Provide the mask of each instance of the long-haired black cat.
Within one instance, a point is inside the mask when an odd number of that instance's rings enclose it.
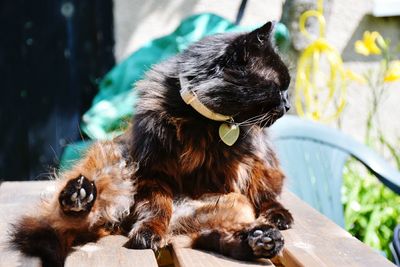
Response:
[[[29,255],[40,256],[47,266],[61,266],[72,246],[94,240],[108,234],[125,234],[129,239],[125,247],[137,249],[146,248],[157,249],[169,243],[178,235],[185,235],[191,239],[189,246],[216,251],[240,259],[250,259],[260,257],[273,257],[282,249],[283,239],[279,231],[289,228],[293,220],[291,214],[276,200],[282,189],[284,176],[264,130],[289,109],[287,90],[290,80],[289,72],[272,45],[273,24],[269,22],[250,33],[228,33],[208,37],[194,44],[180,54],[153,67],[137,85],[140,98],[131,128],[123,135],[110,142],[95,144],[81,161],[70,170],[62,175],[58,194],[44,206],[41,214],[24,217],[16,226],[12,241],[17,248]]]
[[[287,229],[292,222],[291,214],[275,200],[281,190],[284,177],[263,128],[269,126],[289,109],[287,91],[290,79],[288,70],[272,45],[273,25],[270,21],[263,26],[249,33],[241,34],[233,33],[210,36],[194,44],[182,53],[154,67],[137,86],[140,96],[136,114],[134,118],[130,144],[131,156],[140,166],[136,176],[139,182],[129,233],[130,242],[125,245],[132,248],[157,248],[162,244],[172,213],[172,201],[174,196],[182,194],[195,198],[205,193],[221,193],[238,192],[247,196],[253,204],[258,215],[263,216],[281,229]],[[232,136],[227,146],[224,138],[231,127],[233,135],[238,133],[237,140]],[[153,214],[147,218],[136,220],[144,212]]]

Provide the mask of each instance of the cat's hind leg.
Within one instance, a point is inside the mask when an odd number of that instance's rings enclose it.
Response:
[[[95,222],[90,213],[96,198],[96,188],[93,182],[82,176],[78,176],[80,177],[67,180],[66,184],[61,190],[58,196],[56,193],[51,199],[42,202],[35,210],[34,214],[30,215],[26,215],[21,218],[13,225],[13,229],[10,236],[11,238],[10,242],[13,247],[27,255],[39,257],[41,259],[43,267],[63,267],[65,259],[73,246],[96,240],[106,233],[101,226],[91,225]]]
[[[284,244],[284,239],[277,227],[263,218],[256,219],[256,215],[252,204],[245,196],[237,193],[232,193],[224,195],[212,195],[203,197],[197,200],[184,199],[174,203],[174,212],[170,227],[170,232],[172,236],[171,242],[178,246],[190,247],[217,252],[230,257],[241,260],[251,260],[259,258],[271,258],[277,255],[281,251]],[[181,238],[181,236],[189,237],[189,242],[186,238]]]
[[[135,188],[133,179],[134,166],[127,165],[122,155],[121,147],[111,141],[94,143],[88,151],[83,159],[75,164],[72,169],[61,174],[58,180],[57,192],[51,198],[41,202],[31,215],[26,215],[14,224],[14,228],[10,236],[11,245],[27,255],[40,257],[44,267],[62,267],[66,257],[74,246],[92,241],[116,231],[115,228],[110,229],[109,225],[118,225],[120,220],[132,205]]]
[[[82,216],[90,212],[96,199],[97,191],[95,183],[84,176],[80,174],[77,178],[69,180],[66,185],[59,195],[59,203],[62,210],[66,215],[75,216]]]
[[[271,258],[277,255],[283,247],[284,243],[284,239],[278,229],[271,225],[263,223],[252,225],[243,225],[241,230],[218,229],[203,231],[195,238],[192,247],[195,248],[218,252],[224,255],[240,260],[253,260],[259,258]]]

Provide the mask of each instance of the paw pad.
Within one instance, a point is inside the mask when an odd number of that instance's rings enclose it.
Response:
[[[281,234],[278,229],[266,225],[264,226],[260,226],[254,229],[249,233],[248,238],[248,244],[253,249],[253,253],[256,257],[271,258],[277,255],[281,250],[283,248],[284,242],[283,236]]]
[[[87,178],[82,175],[74,179],[70,180],[60,194],[59,198],[59,202],[64,212],[69,215],[78,215],[89,212],[93,205],[96,198],[97,192],[94,182],[89,181]]]

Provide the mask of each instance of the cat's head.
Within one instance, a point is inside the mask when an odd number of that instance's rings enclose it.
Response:
[[[287,91],[290,81],[289,71],[276,51],[271,41],[273,37],[273,23],[269,22],[261,27],[249,33],[241,34],[224,34],[212,36],[194,44],[181,55],[180,66],[180,77],[197,95],[200,101],[213,111],[224,115],[233,116],[236,122],[242,122],[251,118],[259,118],[258,123],[262,126],[269,126],[286,112],[290,106],[288,100]]]

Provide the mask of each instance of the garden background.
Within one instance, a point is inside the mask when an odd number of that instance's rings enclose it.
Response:
[[[146,0],[115,0],[111,1],[99,1],[92,5],[87,1],[63,1],[44,5],[61,14],[62,30],[53,29],[47,40],[51,49],[59,49],[66,60],[61,62],[54,60],[45,61],[41,65],[41,57],[34,57],[47,52],[46,48],[38,53],[34,51],[37,40],[44,37],[35,30],[37,18],[29,16],[42,12],[43,7],[18,1],[8,5],[3,3],[1,27],[15,27],[23,29],[22,34],[18,32],[1,43],[12,47],[13,37],[24,44],[16,48],[17,52],[28,56],[28,65],[15,62],[8,50],[0,50],[0,64],[3,70],[4,92],[13,87],[17,81],[24,80],[15,95],[1,99],[1,125],[4,129],[1,140],[0,159],[0,180],[44,179],[51,168],[56,166],[66,145],[81,139],[79,123],[84,112],[89,109],[90,103],[104,74],[115,64],[120,63],[136,50],[152,40],[173,32],[182,20],[193,14],[206,12],[216,14],[234,22],[241,0]],[[354,46],[357,40],[362,40],[366,31],[378,31],[383,38],[391,40],[392,60],[399,60],[399,52],[396,48],[400,42],[400,14],[383,17],[374,16],[375,1],[370,0],[324,0],[327,42],[337,49],[342,57],[345,69],[360,75],[368,73],[367,77],[378,75],[382,67],[382,54],[366,56],[356,52]],[[371,113],[373,89],[367,82],[348,82],[345,108],[338,118],[323,123],[339,128],[359,141],[368,144],[400,170],[400,81],[385,83],[384,94],[374,114],[374,119],[368,124],[368,117]],[[388,245],[392,237],[394,227],[400,223],[400,197],[384,188],[359,164],[349,161],[344,174],[343,198],[347,230],[368,244],[390,256]],[[298,53],[308,45],[299,32],[296,23],[301,13],[307,10],[316,8],[316,0],[248,0],[247,5],[240,24],[246,26],[260,25],[269,20],[285,21],[292,35],[292,45],[288,62],[295,76]],[[54,98],[42,97],[49,92],[38,88],[29,88],[31,80],[50,88],[59,89],[66,94],[55,93]],[[43,109],[41,113],[32,113],[36,106],[45,105],[54,100],[65,104],[55,108]],[[27,21],[20,25],[6,20],[12,15],[12,11]],[[76,46],[71,45],[71,36],[79,37],[80,44]],[[24,133],[19,127],[29,123],[33,129]],[[13,96],[23,103],[23,110],[11,100]],[[370,138],[366,138],[367,125],[371,125],[373,133]],[[48,25],[53,20],[50,16],[47,21],[42,19],[43,25]],[[80,64],[78,68],[72,67],[74,58]],[[315,20],[310,20],[309,26],[315,30]],[[60,125],[67,121],[63,127],[52,128],[54,124]],[[80,23],[71,20],[76,16],[81,19]],[[54,68],[60,76],[51,74]],[[80,33],[75,36],[72,31]]]

